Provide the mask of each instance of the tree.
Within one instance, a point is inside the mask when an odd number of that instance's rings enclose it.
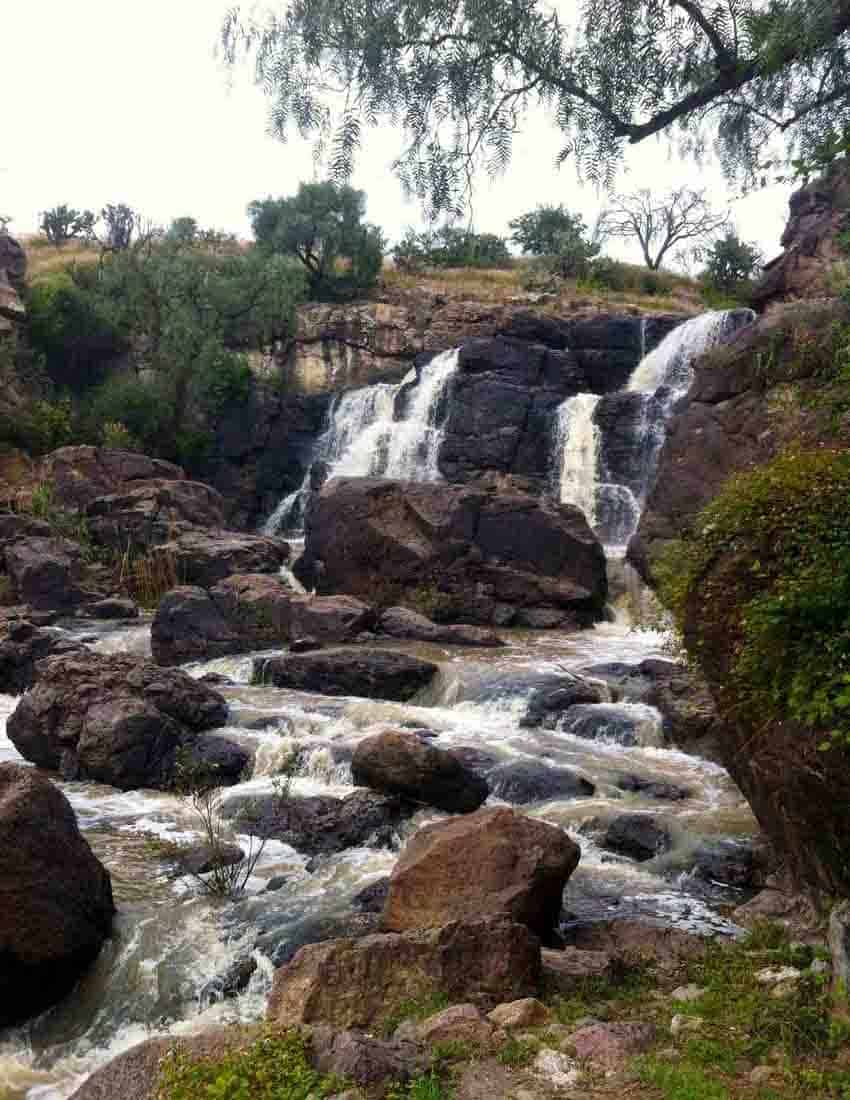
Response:
[[[232,64],[244,50],[254,57],[256,79],[271,99],[270,128],[283,138],[292,126],[329,147],[334,179],[349,176],[365,125],[396,127],[402,150],[394,164],[407,188],[427,200],[433,211],[458,208],[479,165],[494,173],[505,168],[510,158],[512,140],[531,104],[542,103],[564,135],[557,161],[571,156],[589,179],[611,186],[626,146],[678,129],[689,152],[698,154],[714,140],[728,175],[750,185],[762,179],[783,151],[785,160],[806,159],[850,125],[850,0],[602,0],[584,0],[577,26],[568,25],[556,6],[541,0],[392,0],[379,4],[350,5],[317,0],[298,0],[281,15],[245,16],[236,6],[221,27],[225,58]],[[329,100],[331,86],[342,93]]]
[[[742,241],[734,230],[730,229],[726,234],[715,241],[704,253],[706,264],[703,279],[712,288],[727,294],[734,294],[747,285],[757,274],[761,261],[761,253],[755,245]]]
[[[194,217],[188,216],[184,216],[173,219],[166,235],[170,240],[185,244],[192,244],[197,240],[200,232],[198,222]]]
[[[71,239],[83,238],[88,241],[93,237],[97,218],[90,210],[80,211],[63,203],[42,213],[39,227],[49,242],[57,247],[61,247]]]
[[[636,239],[640,246],[646,265],[653,270],[658,270],[667,254],[675,247],[685,244],[695,245],[715,234],[728,223],[728,215],[713,212],[703,192],[679,188],[658,199],[650,190],[644,189],[632,194],[615,196],[610,207],[602,215],[599,222],[600,235]]]
[[[543,205],[512,220],[508,223],[513,232],[511,239],[520,246],[524,254],[540,256],[555,254],[558,250],[558,243],[564,236],[585,238],[587,228],[581,216],[570,214],[562,204],[557,206],[551,205]]]
[[[123,251],[130,247],[134,231],[140,226],[140,216],[126,204],[118,204],[109,204],[101,210],[101,215],[106,227],[106,234],[105,247],[112,251]]]
[[[397,266],[403,270],[415,271],[430,267],[463,267],[492,268],[509,266],[512,258],[504,239],[495,234],[481,233],[446,225],[438,229],[419,232],[409,227],[402,239],[393,249],[393,257]]]
[[[262,249],[268,253],[295,256],[307,273],[311,296],[337,298],[361,293],[374,285],[380,272],[383,258],[384,241],[380,230],[364,221],[366,200],[364,192],[329,181],[321,183],[303,183],[295,196],[288,198],[268,198],[252,202],[248,208],[255,237]]]

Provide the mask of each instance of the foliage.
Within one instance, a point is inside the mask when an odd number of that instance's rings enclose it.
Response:
[[[580,215],[572,215],[561,203],[557,206],[544,204],[512,220],[508,224],[513,233],[511,239],[521,247],[524,254],[537,256],[552,255],[558,251],[559,242],[564,236],[584,238],[587,231],[583,220]]]
[[[180,1050],[179,1046],[169,1053],[161,1064],[157,1100],[320,1100],[341,1090],[342,1084],[337,1078],[324,1077],[312,1069],[307,1059],[304,1041],[295,1031],[279,1033],[268,1032],[244,1049],[227,1050],[215,1058],[193,1058]]]
[[[176,559],[172,554],[161,548],[154,552],[138,552],[129,544],[124,550],[117,553],[112,561],[115,588],[125,593],[144,609],[155,611],[164,595],[169,591],[183,583]]]
[[[31,400],[22,407],[0,417],[0,443],[21,449],[34,456],[46,454],[73,441],[72,411],[70,401],[66,398],[56,401],[41,399]]]
[[[541,1047],[541,1043],[536,1038],[521,1038],[510,1036],[502,1045],[497,1055],[498,1059],[503,1065],[516,1068],[528,1065],[534,1060]]]
[[[708,1076],[702,1067],[667,1061],[657,1057],[647,1057],[642,1062],[640,1068],[640,1080],[660,1090],[664,1100],[729,1100],[730,1094],[726,1086]]]
[[[80,211],[65,204],[61,204],[42,213],[39,227],[49,243],[61,248],[68,241],[80,237],[88,242],[94,236],[95,216],[90,210]]]
[[[791,450],[766,464],[732,478],[694,522],[692,537],[669,548],[657,568],[661,597],[681,627],[691,595],[698,590],[707,607],[714,597],[704,589],[705,578],[720,557],[728,556],[742,562],[742,573],[730,590],[727,576],[720,614],[731,615],[732,681],[739,707],[759,727],[788,718],[828,731],[830,738],[850,745],[850,669],[846,663],[850,645],[850,453],[825,449],[814,451]]]
[[[103,446],[112,449],[127,451],[140,451],[140,446],[125,425],[119,421],[108,421],[103,424],[100,434],[100,441]]]
[[[346,185],[323,183],[302,183],[296,195],[286,198],[256,200],[249,205],[248,210],[256,240],[267,254],[295,257],[306,270],[311,295],[316,298],[333,300],[354,297],[372,288],[376,283],[383,262],[384,240],[380,230],[364,221],[366,201],[364,193]]]
[[[511,266],[511,256],[504,239],[494,234],[474,232],[449,225],[445,225],[439,229],[419,232],[409,227],[404,237],[393,249],[392,253],[396,265],[403,270],[415,272],[431,267],[442,268],[495,268]]]
[[[718,148],[727,174],[747,185],[759,184],[775,166],[783,142],[786,162],[841,155],[828,145],[847,133],[850,122],[850,7],[827,0],[727,0],[710,6],[685,0],[590,0],[579,7],[576,25],[543,0],[465,0],[424,4],[408,0],[389,5],[350,5],[304,0],[280,13],[230,10],[221,29],[225,59],[235,65],[243,51],[254,57],[256,80],[270,100],[270,129],[283,139],[292,128],[317,140],[317,152],[327,152],[334,180],[349,179],[366,126],[397,129],[400,152],[394,166],[406,188],[426,200],[431,212],[458,210],[467,198],[476,168],[502,172],[510,160],[513,140],[531,106],[542,103],[562,133],[559,162],[570,156],[589,179],[610,186],[628,145],[679,129],[685,151],[697,158],[712,143]]]
[[[84,404],[80,414],[83,438],[101,441],[105,424],[120,423],[146,454],[162,454],[173,416],[169,392],[156,378],[142,378],[133,372],[115,374],[93,392]]]
[[[404,1085],[393,1086],[386,1092],[384,1100],[450,1100],[450,1093],[447,1085],[441,1079],[436,1072],[432,1071],[427,1074],[416,1078]]]
[[[172,220],[171,224],[167,232],[167,238],[178,243],[185,244],[194,244],[198,239],[200,231],[198,223],[194,217],[188,216],[182,216]]]
[[[29,340],[34,350],[42,355],[49,378],[57,387],[79,391],[99,382],[107,365],[128,348],[128,343],[115,321],[110,304],[96,298],[75,282],[71,274],[61,272],[45,278],[29,289],[26,302]]]
[[[599,256],[590,262],[587,273],[587,282],[591,287],[623,292],[630,291],[649,296],[666,295],[671,293],[675,286],[673,277],[666,273],[625,263],[606,256]]]
[[[742,241],[734,230],[729,229],[725,235],[714,241],[704,254],[705,268],[702,277],[707,286],[715,291],[733,296],[745,298],[751,282],[757,274],[761,260],[760,251],[755,245]]]
[[[130,247],[134,231],[139,228],[141,220],[139,216],[132,208],[124,203],[106,205],[101,211],[101,217],[104,222],[106,231],[104,246],[109,250],[117,252],[126,250]]]
[[[675,189],[665,196],[657,197],[650,189],[643,189],[631,194],[613,196],[609,207],[600,218],[599,231],[603,236],[637,240],[648,268],[658,270],[666,256],[677,246],[698,244],[713,236],[728,223],[728,215],[714,213],[703,191],[696,191],[684,187]]]

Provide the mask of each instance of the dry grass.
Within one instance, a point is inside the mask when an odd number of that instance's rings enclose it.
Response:
[[[130,547],[116,559],[114,571],[114,585],[146,610],[155,610],[165,593],[182,584],[177,559],[166,549],[162,547],[144,554],[135,554]]]
[[[98,246],[89,246],[79,241],[72,241],[59,248],[52,245],[43,238],[37,237],[29,237],[22,240],[27,256],[29,281],[34,284],[41,279],[65,270],[70,264],[93,264],[98,262],[100,255]]]

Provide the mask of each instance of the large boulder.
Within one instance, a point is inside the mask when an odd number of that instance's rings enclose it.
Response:
[[[306,549],[296,566],[301,580],[322,592],[345,591],[369,601],[390,595],[402,602],[430,599],[440,620],[502,625],[588,625],[602,616],[607,590],[604,552],[579,509],[542,500],[510,481],[472,486],[403,482],[377,478],[333,479],[316,495],[306,515]]]
[[[607,699],[609,694],[603,684],[595,683],[573,674],[553,677],[547,682],[536,687],[529,698],[526,711],[520,720],[520,725],[527,728],[541,727],[554,729],[565,712],[576,705],[601,703]]]
[[[0,1028],[10,1026],[46,1009],[67,994],[97,956],[111,928],[114,907],[109,876],[79,832],[74,812],[64,795],[36,770],[7,763],[0,765]]]
[[[375,934],[356,939],[342,939],[302,947],[289,964],[276,971],[267,1013],[270,1023],[288,1026],[310,1023],[326,1023],[348,1028],[371,1028],[393,1015],[401,1005],[438,993],[454,1001],[476,1003],[485,1008],[534,994],[540,969],[540,942],[526,927],[501,918],[488,917],[402,934]]]
[[[625,813],[615,817],[608,826],[601,843],[603,848],[628,856],[640,862],[652,859],[670,850],[672,843],[670,830],[664,821],[646,813]]]
[[[49,524],[45,521],[25,513],[3,512],[0,516],[0,559],[1,561],[6,549],[21,539],[32,537],[47,538],[51,537],[52,532]]]
[[[569,768],[558,768],[549,766],[536,760],[524,759],[501,764],[487,774],[487,780],[494,795],[502,800],[516,804],[525,804],[534,802],[592,796],[596,789],[593,783]]]
[[[381,613],[377,626],[378,632],[394,638],[461,646],[495,648],[505,646],[504,641],[494,632],[485,628],[461,624],[438,624],[419,613],[403,607],[391,607]]]
[[[160,602],[151,630],[152,651],[156,662],[166,665],[289,644],[297,639],[310,637],[319,643],[341,643],[353,640],[372,623],[374,614],[370,606],[352,597],[342,596],[315,597],[296,593],[278,576],[269,574],[237,574],[222,581],[208,591],[196,586],[182,586],[169,591]]]
[[[22,698],[7,723],[7,734],[23,757],[41,767],[60,771],[68,778],[90,778],[125,790],[140,787],[165,788],[172,784],[181,753],[188,756],[200,768],[208,755],[218,783],[236,782],[248,762],[248,754],[222,739],[203,737],[204,732],[225,722],[228,710],[224,699],[208,686],[177,670],[164,670],[147,661],[129,655],[106,655],[83,650],[65,655],[49,657],[37,664],[35,686]]]
[[[152,552],[155,560],[159,560],[183,583],[209,589],[232,574],[276,573],[289,560],[290,546],[282,539],[215,529],[195,529],[180,534],[177,538],[155,547]]]
[[[177,534],[196,528],[222,528],[225,523],[225,502],[217,491],[202,483],[185,480],[168,480],[159,479],[140,482],[123,491],[96,498],[86,508],[89,529],[94,540],[101,545],[124,552],[129,547],[139,551],[171,541]]]
[[[488,796],[488,783],[470,770],[452,753],[425,743],[412,732],[389,730],[366,738],[357,745],[351,764],[352,778],[357,784],[433,806],[451,813],[468,813],[478,809]]]
[[[61,538],[27,537],[18,540],[7,546],[4,554],[6,569],[11,582],[13,593],[19,602],[28,604],[37,610],[58,609],[70,610],[92,597],[82,586],[85,571],[82,549],[77,543]]]
[[[37,482],[51,485],[56,504],[62,508],[82,510],[97,498],[130,489],[135,484],[153,479],[178,480],[185,478],[183,470],[174,464],[138,453],[85,445],[64,447],[50,453],[41,460],[35,475]]]
[[[433,927],[455,920],[493,914],[506,915],[544,937],[551,933],[560,912],[564,886],[579,862],[579,848],[562,830],[505,808],[483,809],[473,814],[425,826],[409,840],[392,874],[383,915],[383,926],[391,932]]]
[[[437,665],[399,652],[374,649],[349,649],[342,648],[267,658],[254,658],[254,683],[270,683],[278,687],[334,696],[355,696],[396,701],[408,701],[433,680],[439,670]]]
[[[0,627],[0,694],[19,695],[31,687],[35,679],[37,662],[50,655],[77,651],[81,648],[81,644],[56,632],[39,628],[25,617],[4,621]]]

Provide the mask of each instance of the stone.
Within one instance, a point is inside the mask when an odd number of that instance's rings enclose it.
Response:
[[[276,970],[267,1013],[268,1022],[290,1026],[319,1022],[345,1028],[371,1028],[392,1013],[394,1006],[438,992],[456,1001],[472,1001],[484,1008],[533,993],[539,973],[539,942],[527,928],[498,917],[466,922],[453,922],[442,927],[399,934],[375,934],[356,939],[341,939],[301,947],[290,963]]]
[[[632,774],[627,774],[619,777],[617,781],[618,789],[631,793],[638,793],[646,797],[667,801],[679,801],[687,799],[691,796],[690,790],[675,784],[664,781],[659,781]]]
[[[672,840],[668,825],[649,815],[641,813],[620,814],[609,823],[601,842],[601,847],[632,858],[640,862],[647,861],[670,850],[672,846]]]
[[[491,914],[506,915],[546,938],[557,922],[565,885],[579,861],[579,848],[561,829],[503,808],[493,808],[423,827],[409,840],[392,873],[383,918],[383,927],[393,932],[440,926],[450,921]]]
[[[670,995],[672,1000],[684,1002],[692,1002],[697,1000],[704,995],[705,990],[694,983],[689,984],[675,988]]]
[[[0,271],[4,272],[10,285],[20,292],[24,290],[27,268],[27,257],[25,247],[7,232],[0,232]]]
[[[690,1016],[679,1013],[673,1016],[671,1020],[670,1029],[671,1034],[675,1037],[685,1033],[694,1032],[698,1031],[702,1028],[704,1021],[699,1017]]]
[[[828,927],[828,943],[831,954],[833,979],[836,990],[842,991],[845,998],[850,990],[850,903],[845,900],[836,903],[831,910]]]
[[[493,1036],[494,1028],[490,1020],[490,1014],[485,1018],[477,1004],[461,1004],[449,1007],[427,1018],[417,1026],[417,1036],[420,1041],[429,1045],[450,1041],[466,1042],[477,1045],[486,1045]]]
[[[503,647],[505,643],[497,634],[484,628],[457,624],[436,624],[423,615],[404,607],[392,607],[383,611],[378,621],[378,631],[391,637],[452,645],[491,648]]]
[[[36,770],[5,762],[0,765],[0,1028],[11,1026],[45,1010],[66,995],[96,958],[111,929],[114,907],[109,875],[79,832],[74,812],[64,795]]]
[[[29,609],[25,617],[6,620],[0,626],[0,693],[18,696],[31,687],[35,680],[37,663],[47,656],[78,651],[82,648],[80,643],[49,630],[42,629],[32,623]]]
[[[500,1063],[496,1057],[475,1060],[459,1067],[459,1079],[456,1086],[455,1100],[540,1100],[540,1093],[536,1090],[520,1089],[520,1083],[528,1080],[525,1074],[520,1075]]]
[[[563,996],[570,996],[585,986],[588,979],[599,979],[610,980],[613,975],[612,957],[604,951],[584,950],[569,945],[562,950],[543,949],[541,955],[543,986]]]
[[[185,873],[193,875],[201,875],[209,873],[218,867],[222,868],[239,864],[245,859],[245,853],[237,844],[222,843],[214,848],[208,844],[198,844],[182,846],[178,854],[178,864]]]
[[[488,783],[468,769],[450,752],[425,743],[413,733],[390,730],[363,739],[356,747],[351,764],[352,778],[355,784],[437,807],[450,813],[468,813],[478,809],[488,797]]]
[[[771,876],[763,889],[750,900],[734,910],[731,915],[732,921],[746,928],[752,928],[765,921],[781,924],[796,938],[809,942],[822,942],[824,937],[823,918],[810,897],[794,888],[790,881]]]
[[[97,780],[125,790],[141,787],[166,788],[173,784],[179,752],[197,753],[196,762],[203,759],[204,732],[225,723],[228,709],[223,698],[211,688],[177,670],[164,670],[136,656],[98,653],[81,649],[65,655],[49,656],[36,665],[36,685],[22,698],[7,722],[7,734],[23,757],[40,767],[62,771],[66,777]],[[238,780],[250,756],[227,741],[211,739],[210,753],[215,763],[230,762],[215,773],[221,785]]]
[[[776,1068],[768,1065],[760,1065],[753,1068],[749,1074],[749,1079],[751,1083],[757,1087],[768,1084],[776,1074]]]
[[[210,1005],[235,998],[248,987],[251,979],[257,969],[258,963],[252,956],[248,955],[237,959],[224,971],[213,978],[202,987],[198,997],[201,1006],[205,1008]]]
[[[794,967],[787,966],[773,968],[769,967],[761,969],[754,974],[756,981],[764,985],[773,986],[790,982],[795,982],[799,980],[802,975],[800,970]]]
[[[82,549],[78,544],[64,538],[45,538],[32,536],[18,540],[7,546],[4,555],[6,568],[16,600],[31,606],[36,610],[71,609],[90,598],[82,587],[84,569]]]
[[[770,864],[770,852],[766,845],[758,841],[725,838],[717,840],[703,840],[693,852],[694,874],[705,880],[725,884],[741,889],[756,889],[764,886]]]
[[[322,592],[344,591],[371,602],[388,593],[401,601],[426,595],[437,603],[441,621],[506,626],[529,608],[557,611],[553,625],[589,625],[601,617],[608,588],[603,551],[578,508],[544,501],[510,482],[462,487],[443,483],[401,482],[377,478],[338,478],[326,483],[313,500],[306,516],[306,548],[295,568],[301,582]]]
[[[575,1031],[569,1039],[578,1059],[590,1061],[597,1065],[612,1068],[622,1065],[627,1058],[645,1051],[651,1047],[656,1038],[656,1027],[651,1023],[620,1021],[614,1022],[593,1024]]]
[[[353,898],[354,905],[363,912],[370,913],[379,913],[383,910],[389,886],[389,877],[387,876],[379,879],[360,890]]]
[[[0,512],[0,559],[2,559],[6,549],[21,539],[33,537],[42,538],[50,538],[52,534],[50,525],[44,521],[25,513],[7,512],[9,513]]]
[[[34,475],[34,482],[51,484],[56,504],[62,508],[82,511],[97,498],[127,490],[143,482],[160,480],[171,482],[185,478],[183,470],[174,464],[138,453],[100,447],[82,445],[64,447],[50,453],[41,460]]]
[[[159,478],[136,483],[124,491],[95,498],[86,507],[87,525],[93,539],[98,544],[123,553],[130,546],[138,553],[171,541],[178,535],[191,532],[198,528],[222,529],[225,525],[226,504],[220,493],[206,484],[183,479],[169,480]]]
[[[288,561],[290,549],[285,540],[265,536],[213,529],[193,529],[181,534],[176,538],[154,547],[151,552],[155,561],[159,560],[185,584],[210,588],[234,574],[279,573],[280,568]]]
[[[320,1024],[311,1029],[309,1041],[309,1059],[315,1069],[324,1075],[332,1075],[363,1086],[373,1086],[390,1079],[396,1082],[404,1082],[423,1073],[429,1067],[427,1055],[418,1044],[395,1039],[383,1040],[359,1032],[348,1030],[338,1031]]]
[[[530,696],[525,713],[519,722],[523,728],[532,728],[540,726],[547,728],[556,728],[560,716],[566,711],[578,704],[592,704],[607,701],[609,694],[601,684],[594,683],[574,675],[556,677],[549,683],[536,688]]]
[[[139,607],[130,599],[119,597],[110,597],[87,605],[85,611],[87,616],[95,619],[106,620],[129,620],[138,618],[140,614]]]
[[[621,919],[578,926],[569,930],[571,945],[583,951],[603,952],[617,966],[638,966],[649,962],[662,973],[670,972],[678,973],[684,963],[704,956],[707,942],[702,937],[673,928],[637,921]]]
[[[549,1048],[544,1048],[536,1055],[531,1067],[533,1073],[544,1080],[555,1089],[560,1090],[573,1087],[582,1079],[582,1071],[575,1060],[567,1055]]]
[[[535,998],[525,998],[517,1001],[501,1004],[489,1013],[487,1018],[495,1026],[509,1030],[518,1030],[537,1027],[547,1024],[552,1020],[552,1015],[549,1009],[541,1002]]]
[[[504,801],[520,804],[558,799],[586,797],[592,796],[596,789],[593,783],[570,769],[550,767],[535,760],[518,760],[499,765],[486,775],[493,794]]]
[[[358,649],[326,649],[319,652],[267,658],[255,658],[253,682],[334,696],[347,695],[398,701],[408,701],[433,680],[438,670],[438,665],[399,652],[362,648]]]

